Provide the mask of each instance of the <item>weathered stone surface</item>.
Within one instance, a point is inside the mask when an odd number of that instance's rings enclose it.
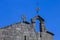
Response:
[[[36,32],[35,27],[35,21],[37,17],[38,20],[38,18],[37,16],[33,21],[33,23],[24,22],[20,22],[15,24],[13,24],[4,28],[0,29],[0,40],[53,40],[53,35],[50,33],[46,32],[45,26],[44,23],[42,24],[41,25],[42,30],[41,28],[42,31],[40,32]],[[40,18],[40,20],[41,20],[41,19]]]

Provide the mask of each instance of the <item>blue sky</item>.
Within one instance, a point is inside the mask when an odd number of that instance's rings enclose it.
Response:
[[[14,23],[22,21],[21,20],[21,15],[24,15],[22,14],[26,15],[26,20],[29,21],[30,21],[31,18],[35,16],[36,16],[36,9],[35,11],[36,5],[36,0],[0,0],[0,27],[3,27]],[[59,36],[60,32],[60,0],[39,0],[39,4],[40,10],[39,15],[45,19],[45,22],[47,30],[49,30],[49,31],[54,33],[55,34],[54,39],[55,40],[59,40],[60,38],[60,34]]]

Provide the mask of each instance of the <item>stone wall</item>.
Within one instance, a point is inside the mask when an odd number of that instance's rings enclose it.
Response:
[[[33,28],[32,29],[30,24],[22,23],[23,22],[19,23],[8,26],[5,28],[0,29],[0,33],[1,37],[0,35],[0,40],[24,40],[25,39],[24,36],[26,36],[26,40],[37,40],[35,31]]]
[[[50,33],[44,32],[42,34],[43,38],[41,37],[40,36],[40,32],[36,32],[35,28],[31,26],[33,25],[32,24],[28,24],[21,22],[19,23],[18,23],[8,26],[4,28],[0,29],[0,40],[53,40],[53,35],[49,34]]]

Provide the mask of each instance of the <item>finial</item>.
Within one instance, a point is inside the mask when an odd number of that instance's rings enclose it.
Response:
[[[40,10],[39,5],[39,0],[37,0],[36,5],[37,6],[36,9],[37,14],[38,14]]]
[[[38,6],[36,9],[37,15],[39,12],[40,8]]]
[[[26,21],[26,16],[24,15],[21,16],[22,20],[22,21]]]

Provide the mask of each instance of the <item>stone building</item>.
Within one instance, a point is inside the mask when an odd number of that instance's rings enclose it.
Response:
[[[0,40],[53,40],[54,38],[54,34],[48,31],[45,26],[44,19],[40,16],[38,15],[36,16],[31,19],[31,23],[28,22],[24,20],[21,22],[16,23],[5,27],[4,28],[0,28]],[[40,32],[36,32],[35,27],[35,22],[37,19],[40,23],[39,22],[40,26],[39,25],[40,28]]]

